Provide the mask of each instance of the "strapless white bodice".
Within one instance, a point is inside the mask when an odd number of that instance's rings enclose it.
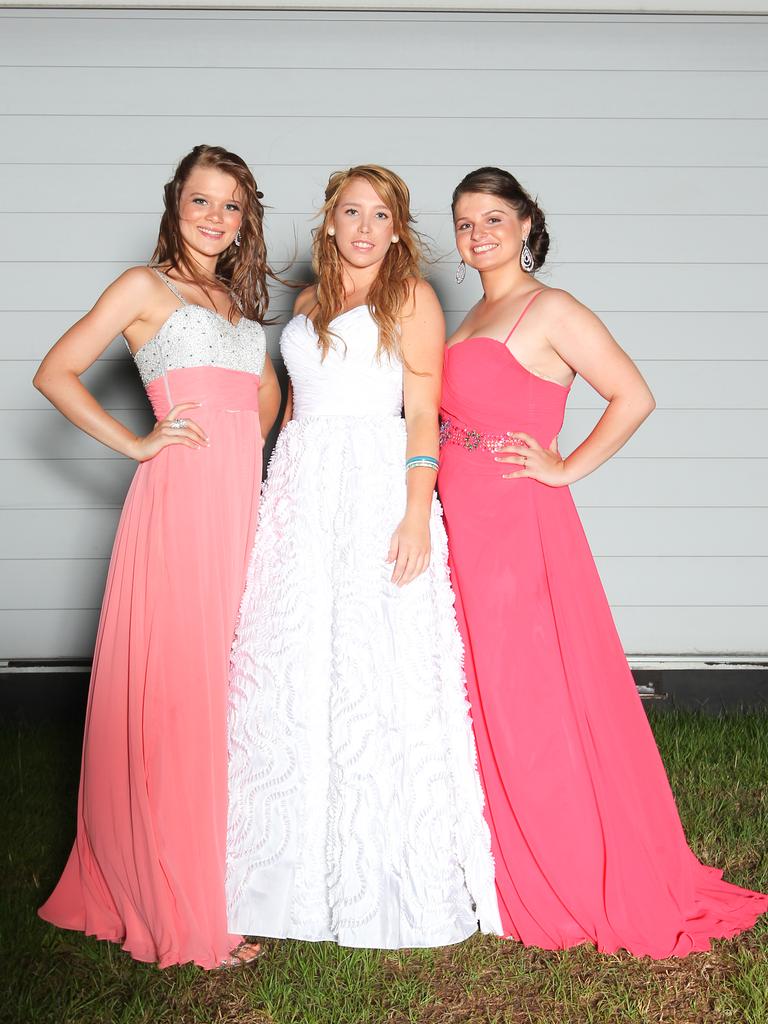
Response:
[[[280,341],[280,349],[293,386],[293,418],[297,420],[311,416],[400,416],[403,402],[403,369],[400,360],[384,354],[377,359],[379,329],[367,306],[358,306],[339,315],[330,324],[338,336],[334,338],[334,345],[323,361],[313,323],[304,314],[293,317],[284,328]]]
[[[133,357],[145,387],[171,370],[205,366],[242,371],[260,376],[263,371],[266,354],[266,338],[262,324],[242,317],[235,325],[215,311],[206,307],[186,303],[176,309],[168,318],[155,336],[138,350]]]

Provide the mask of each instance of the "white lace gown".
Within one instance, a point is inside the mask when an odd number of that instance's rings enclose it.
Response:
[[[462,671],[462,652],[448,576],[446,539],[436,498],[431,515],[432,559],[428,571],[401,589],[389,582],[393,567],[385,561],[391,536],[404,514],[406,429],[402,417],[402,364],[375,356],[379,329],[364,305],[340,315],[331,326],[343,338],[322,362],[312,322],[296,315],[283,330],[281,348],[294,390],[294,417],[281,432],[270,464],[231,664],[228,871],[229,928],[243,934],[339,942],[347,946],[377,948],[440,946],[460,941],[478,930],[501,933],[490,845]]]

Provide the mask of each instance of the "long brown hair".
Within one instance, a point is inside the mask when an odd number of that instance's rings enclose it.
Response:
[[[313,232],[312,263],[316,278],[316,302],[313,323],[324,359],[333,343],[330,324],[342,311],[345,296],[342,260],[334,238],[327,233],[342,190],[353,178],[362,178],[372,186],[383,203],[391,211],[393,219],[393,234],[399,235],[399,241],[390,245],[368,294],[367,305],[379,328],[378,356],[384,353],[401,359],[398,320],[412,291],[412,280],[421,278],[422,246],[411,215],[409,190],[401,178],[392,171],[377,165],[366,164],[333,173],[329,179],[321,212],[322,222]]]
[[[268,303],[267,276],[274,276],[268,264],[263,232],[264,207],[260,201],[263,197],[249,168],[241,157],[219,146],[198,145],[180,161],[172,178],[164,187],[164,212],[161,220],[158,239],[151,263],[168,265],[202,289],[209,299],[210,280],[205,278],[189,254],[181,233],[179,213],[180,195],[189,176],[196,167],[214,168],[231,176],[238,184],[242,197],[242,219],[239,247],[234,242],[219,256],[216,266],[216,277],[230,292],[232,300],[228,315],[231,320],[240,313],[249,319],[265,322]]]

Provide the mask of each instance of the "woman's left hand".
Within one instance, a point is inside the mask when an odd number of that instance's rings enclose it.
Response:
[[[568,476],[565,460],[561,458],[557,445],[557,437],[555,437],[549,447],[545,449],[531,435],[518,431],[513,431],[509,433],[510,442],[498,450],[496,461],[521,465],[522,469],[516,472],[503,474],[503,479],[529,478],[549,486],[558,487],[568,485],[571,481]]]
[[[387,558],[388,563],[395,562],[391,579],[398,587],[409,583],[426,570],[430,563],[431,542],[428,519],[423,521],[406,516],[399,524],[392,537]]]

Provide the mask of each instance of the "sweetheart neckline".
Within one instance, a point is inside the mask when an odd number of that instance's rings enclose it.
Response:
[[[491,342],[503,349],[512,359],[519,368],[531,377],[544,383],[553,385],[565,391],[569,391],[573,385],[573,381],[569,384],[563,384],[550,378],[544,377],[535,373],[523,364],[520,361],[512,352],[507,345],[495,338],[488,336],[471,336],[446,347],[446,354],[453,350],[470,341],[482,340]]]
[[[257,321],[251,320],[241,315],[236,324],[232,324],[224,315],[213,309],[200,304],[192,303],[185,303],[182,305],[178,306],[171,312],[152,337],[138,348],[135,352],[130,353],[135,360],[141,352],[158,338],[160,334],[178,312],[190,308],[199,309],[212,314],[237,331],[244,320],[249,323],[256,323],[263,331],[263,326]]]
[[[359,304],[344,311],[343,311],[329,321],[329,326],[350,313],[354,312],[361,309],[370,310],[367,304]],[[292,318],[292,320],[302,318],[314,329],[314,323],[308,315],[304,313],[297,313]]]

